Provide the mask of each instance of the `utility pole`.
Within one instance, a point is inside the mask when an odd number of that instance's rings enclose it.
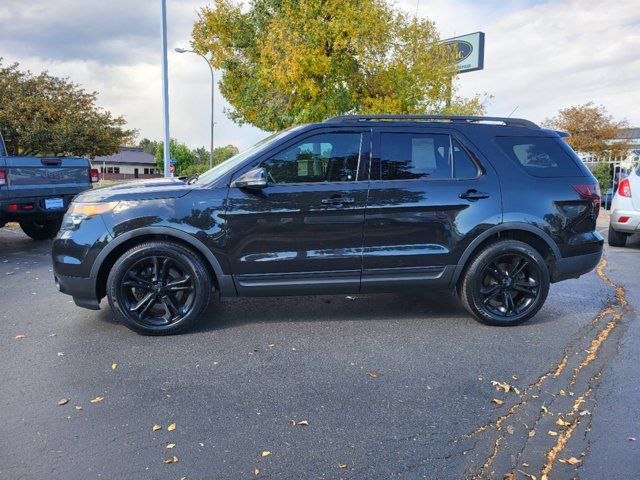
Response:
[[[172,176],[170,169],[170,140],[169,117],[168,75],[167,39],[166,1],[167,0],[161,0],[162,8],[162,53],[163,57],[162,68],[163,109],[164,117],[164,174],[164,178],[171,178]]]

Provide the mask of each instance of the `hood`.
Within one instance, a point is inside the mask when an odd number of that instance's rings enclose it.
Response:
[[[77,196],[73,201],[82,203],[95,202],[128,201],[157,199],[170,198],[178,198],[183,196],[193,190],[192,186],[187,184],[183,181],[176,178],[160,178],[158,179],[141,180],[104,188],[98,188],[86,191]]]

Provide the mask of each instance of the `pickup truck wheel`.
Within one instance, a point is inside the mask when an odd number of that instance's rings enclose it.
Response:
[[[38,221],[26,221],[20,222],[20,226],[24,233],[34,240],[45,240],[54,238],[60,229],[62,218],[51,219]]]
[[[203,260],[191,250],[177,243],[166,241],[152,241],[135,246],[126,252],[117,260],[109,274],[107,281],[107,295],[111,308],[122,323],[129,328],[139,333],[147,335],[167,335],[182,331],[194,324],[209,304],[212,288],[211,279]]]
[[[538,251],[526,243],[513,240],[501,240],[488,245],[476,256],[466,270],[460,284],[460,297],[465,307],[482,323],[497,326],[512,326],[525,322],[536,314],[545,302],[549,290],[550,278],[546,263]]]

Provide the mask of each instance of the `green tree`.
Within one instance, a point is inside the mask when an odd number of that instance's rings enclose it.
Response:
[[[139,147],[142,147],[145,152],[155,156],[156,152],[158,148],[158,145],[160,142],[154,140],[146,139],[148,138],[143,138],[138,144]]]
[[[0,129],[10,154],[71,155],[92,157],[117,153],[119,146],[125,145],[132,141],[136,134],[135,130],[125,129],[126,122],[123,117],[113,117],[111,113],[97,106],[97,92],[87,92],[77,84],[63,78],[54,77],[45,72],[35,75],[28,71],[20,71],[18,62],[5,67],[0,57]]]
[[[572,135],[566,139],[573,149],[579,152],[599,156],[627,156],[629,141],[618,141],[623,130],[629,126],[626,121],[615,121],[603,106],[589,102],[584,104],[561,109],[555,117],[544,120],[543,125],[547,127],[568,132]]]
[[[418,19],[393,6],[386,0],[252,0],[247,11],[233,0],[213,0],[213,5],[201,9],[193,30],[193,49],[211,58],[212,64],[223,72],[220,90],[231,106],[228,116],[239,123],[249,123],[268,131],[278,130],[295,124],[322,120],[333,115],[348,113],[483,113],[483,108],[478,97],[467,99],[455,97],[447,108],[448,91],[456,92],[454,77],[455,52],[439,43],[440,38],[433,22],[427,19]]]
[[[235,146],[230,144],[225,146],[217,147],[214,150],[214,161],[215,165],[222,163],[230,158],[235,155],[239,153],[239,149]]]
[[[172,138],[170,141],[170,158],[176,159],[174,175],[179,176],[185,175],[188,168],[195,164],[194,163],[196,158],[193,152],[184,144]],[[160,172],[164,171],[164,142],[157,142],[157,149],[155,153],[155,158],[157,166]]]
[[[608,189],[612,187],[612,165],[608,163],[602,162],[604,163],[598,163],[593,172],[594,177],[598,180],[601,191],[603,195]]]

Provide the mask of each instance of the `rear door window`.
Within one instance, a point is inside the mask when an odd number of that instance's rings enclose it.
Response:
[[[561,177],[582,176],[583,172],[578,165],[579,159],[563,142],[560,138],[540,137],[495,137],[496,142],[502,151],[513,161],[521,166],[530,174],[537,177]]]
[[[380,146],[381,180],[407,180],[418,179],[441,180],[457,178],[475,178],[478,174],[478,168],[466,150],[461,146],[459,142],[446,134],[416,133],[380,133]]]

